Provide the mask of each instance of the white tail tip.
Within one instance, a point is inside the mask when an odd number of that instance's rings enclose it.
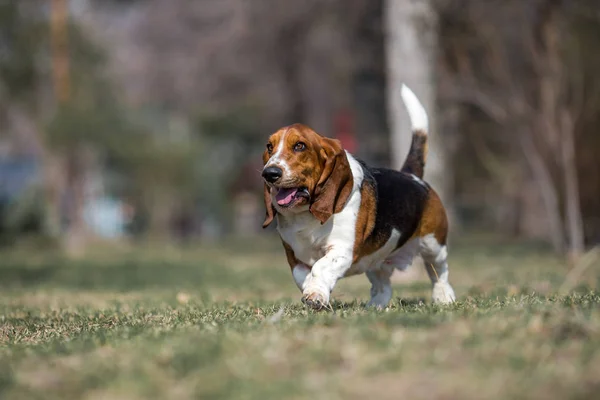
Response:
[[[428,117],[427,113],[425,109],[414,93],[409,87],[402,83],[401,95],[405,106],[408,112],[411,122],[411,127],[413,131],[419,130],[428,133]]]

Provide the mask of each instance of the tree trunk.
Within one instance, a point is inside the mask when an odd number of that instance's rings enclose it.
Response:
[[[584,250],[584,244],[583,221],[580,203],[579,187],[578,180],[575,153],[575,145],[573,121],[570,113],[566,110],[562,110],[559,117],[561,126],[561,156],[563,176],[565,187],[565,209],[566,227],[568,238],[568,261],[570,266],[574,265],[582,254]]]
[[[45,217],[44,230],[50,237],[58,239],[62,232],[61,196],[65,189],[65,178],[63,169],[59,158],[46,149],[43,154],[42,159],[43,170],[44,192],[46,201],[45,206]]]
[[[149,205],[150,217],[148,231],[149,237],[151,241],[164,241],[170,239],[171,229],[172,207],[173,199],[165,192],[169,192],[164,188],[157,187],[152,191]]]
[[[553,181],[551,174],[542,156],[536,147],[531,136],[528,132],[521,132],[519,137],[524,155],[524,159],[529,163],[534,179],[537,184],[545,206],[548,219],[549,230],[548,234],[554,249],[558,253],[564,253],[564,235],[563,226],[560,209],[560,205],[557,188]]]
[[[59,102],[63,103],[69,101],[70,95],[70,65],[68,49],[68,4],[66,0],[52,0],[51,5],[50,23],[51,33],[52,61],[53,65],[53,79],[55,94]]]
[[[306,24],[297,23],[293,23],[283,29],[280,35],[280,41],[279,54],[286,54],[281,59],[281,70],[289,103],[288,110],[285,116],[285,125],[302,122],[306,116],[306,112],[304,100],[304,94],[301,74],[302,66],[299,60],[303,59],[302,55],[304,35],[307,28]]]
[[[401,86],[404,82],[412,89],[426,108],[429,118],[429,154],[425,171],[425,176],[439,194],[448,209],[451,203],[447,183],[452,181],[451,172],[445,165],[445,145],[443,136],[438,134],[436,122],[436,96],[434,78],[434,69],[436,54],[435,32],[422,30],[420,22],[433,20],[433,12],[427,1],[410,1],[386,0],[384,15],[386,27],[386,57],[388,86],[387,91],[389,120],[391,133],[392,163],[393,168],[400,169],[406,159],[411,139],[410,121],[401,98]]]
[[[574,126],[572,113],[565,105],[567,98],[564,88],[569,82],[568,74],[565,69],[564,60],[561,54],[564,22],[561,16],[560,2],[548,1],[540,10],[541,17],[540,32],[541,45],[539,53],[544,55],[538,63],[538,69],[540,73],[540,115],[541,125],[538,133],[543,133],[545,141],[550,143],[551,151],[556,157],[562,174],[565,212],[564,234],[566,238],[568,262],[571,266],[584,251],[583,223],[580,205],[578,180],[575,157]],[[561,191],[555,188],[556,196],[560,196]]]
[[[66,168],[66,173],[70,200],[67,208],[68,224],[64,239],[66,252],[69,256],[76,257],[83,255],[87,242],[88,236],[88,232],[84,216],[84,211],[86,203],[86,174],[89,168],[89,159],[86,152],[80,149],[76,149],[67,157]]]

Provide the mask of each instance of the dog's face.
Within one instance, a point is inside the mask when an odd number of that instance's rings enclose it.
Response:
[[[309,128],[302,125],[297,124],[279,130],[270,136],[263,154],[263,162],[264,166],[262,175],[266,183],[275,199],[275,205],[278,210],[291,209],[308,204],[324,167],[326,156],[323,145],[323,138]]]
[[[281,129],[270,136],[263,154],[263,167],[262,175],[265,182],[265,205],[267,209],[267,217],[263,226],[266,226],[271,222],[276,212],[284,213],[299,212],[310,210],[319,220],[327,219],[331,214],[326,212],[320,214],[326,200],[330,200],[334,206],[336,202],[335,193],[340,189],[340,185],[347,189],[348,180],[351,175],[346,156],[338,140],[322,137],[306,126],[299,124],[295,124]]]

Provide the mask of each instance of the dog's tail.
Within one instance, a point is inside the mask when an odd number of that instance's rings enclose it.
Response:
[[[403,172],[413,174],[419,178],[423,177],[428,150],[428,137],[427,133],[428,129],[428,116],[425,109],[412,90],[403,83],[401,91],[402,99],[410,117],[412,133],[412,140],[408,156],[401,170]]]

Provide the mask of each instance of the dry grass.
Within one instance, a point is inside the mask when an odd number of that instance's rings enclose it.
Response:
[[[320,399],[399,398],[420,399],[541,399],[592,398],[600,387],[600,304],[598,263],[589,265],[568,282],[569,292],[559,294],[566,281],[566,268],[541,247],[485,240],[464,242],[454,245],[451,257],[451,277],[460,301],[446,308],[429,304],[429,285],[422,267],[396,278],[394,303],[386,311],[365,310],[369,284],[364,276],[342,281],[334,293],[333,312],[316,313],[303,308],[277,241],[268,239],[211,244],[185,250],[174,248],[99,248],[83,260],[66,260],[56,254],[14,251],[4,254],[0,262],[0,397],[4,399],[144,399],[151,398]]]

